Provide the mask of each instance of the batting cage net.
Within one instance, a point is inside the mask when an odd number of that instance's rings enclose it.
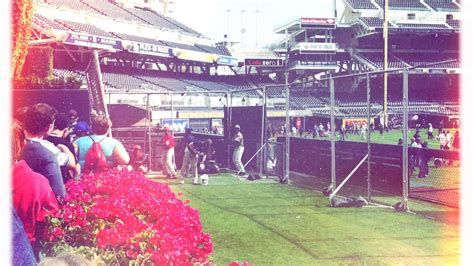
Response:
[[[450,107],[438,100],[449,95],[455,103],[457,96],[448,89],[443,91],[429,92],[430,88],[415,74],[410,74],[406,71],[394,71],[387,74],[387,88],[384,92],[384,73],[379,72],[343,77],[334,77],[329,80],[327,88],[312,89],[309,93],[297,85],[290,85],[290,108],[291,124],[290,157],[291,184],[318,190],[332,196],[351,198],[363,197],[370,203],[405,208],[409,198],[426,200],[459,208],[460,173],[458,119],[449,112]],[[275,130],[283,134],[276,141],[284,146],[285,142],[285,126]],[[303,110],[310,110],[312,114],[297,113],[298,104],[303,104]],[[280,157],[284,158],[284,148],[281,148]],[[301,93],[307,93],[302,101]],[[281,95],[275,90],[274,95]]]
[[[259,84],[255,87],[246,87],[225,91],[212,91],[189,88],[185,91],[160,92],[148,91],[121,94],[107,93],[110,114],[113,120],[124,124],[113,133],[129,148],[138,143],[144,147],[149,157],[151,169],[161,170],[161,148],[159,144],[163,126],[171,127],[178,144],[185,128],[192,128],[197,140],[211,139],[216,150],[215,159],[221,169],[227,169],[238,174],[233,158],[234,144],[232,140],[237,124],[244,137],[244,150],[242,160],[247,174],[257,174],[280,182],[312,189],[326,194],[331,198],[362,198],[369,203],[400,207],[406,209],[409,198],[421,199],[458,207],[460,178],[458,118],[452,115],[450,106],[437,100],[456,97],[450,89],[433,92],[419,76],[401,68],[397,71],[388,71],[386,87],[384,73],[380,72],[329,77],[324,80],[291,83],[287,86],[275,83]],[[176,165],[180,166],[180,146],[176,146]],[[130,114],[136,114],[135,122],[125,121],[125,117],[132,119]]]

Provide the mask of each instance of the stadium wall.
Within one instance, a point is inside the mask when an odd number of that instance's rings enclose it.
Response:
[[[79,120],[90,123],[90,118],[91,108],[89,98],[89,94],[87,90],[50,89],[37,89],[33,90],[12,90],[12,108],[15,110],[21,107],[32,105],[38,103],[45,103],[50,105],[57,109],[60,112],[68,113],[69,110],[73,109],[77,111],[79,116]]]

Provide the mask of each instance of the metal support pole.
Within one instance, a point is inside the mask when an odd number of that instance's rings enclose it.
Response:
[[[368,196],[368,200],[369,204],[371,201],[371,167],[370,162],[371,164],[371,130],[370,123],[371,113],[370,115],[371,107],[371,96],[370,79],[370,75],[368,74],[366,75],[367,89],[367,157],[367,174]]]
[[[265,138],[265,129],[266,125],[265,121],[266,103],[266,89],[265,85],[262,89],[263,98],[262,107],[262,119],[261,134],[261,138],[260,147],[262,147],[266,141]],[[260,160],[258,160],[259,164],[259,173],[261,174],[263,173],[263,169],[264,157],[261,153],[259,156]],[[262,153],[265,154],[265,153],[266,152]]]
[[[170,128],[172,131],[173,127],[173,123],[174,113],[173,96],[173,92],[171,92],[171,100],[170,98],[171,104],[171,123]]]
[[[149,154],[148,158],[153,158],[152,155],[153,151],[152,153],[151,133],[151,120],[150,101],[150,94],[146,94],[147,99],[146,101],[147,119],[147,130],[148,154]],[[148,159],[148,169],[151,169],[151,159]]]
[[[335,103],[334,88],[334,79],[330,79],[330,110],[331,140],[331,186],[332,188],[336,188],[336,161],[335,142],[335,121],[334,107]]]
[[[290,137],[291,127],[289,115],[290,103],[290,88],[288,84],[288,75],[289,77],[288,68],[289,55],[290,45],[290,41],[287,28],[286,30],[285,28],[285,35],[288,39],[286,41],[285,65],[285,69],[284,76],[285,76],[286,102],[285,108],[286,110],[286,120],[285,151],[285,168],[284,181],[289,182],[289,175],[290,169],[289,171],[290,163]]]
[[[403,72],[403,153],[402,160],[403,160],[402,164],[403,170],[403,197],[402,204],[403,210],[407,211],[409,210],[408,205],[408,188],[409,184],[408,167],[408,69]]]
[[[230,143],[230,142],[232,138],[232,106],[233,102],[232,101],[233,97],[232,96],[232,92],[230,92],[230,103],[227,109],[228,115],[227,124],[227,128],[228,132],[226,141],[227,143],[227,164],[229,167],[230,170],[232,167],[230,157],[231,159],[232,153]]]
[[[388,25],[389,0],[385,0],[384,11],[383,38],[384,36],[384,71],[388,70],[388,40],[389,36]],[[384,72],[384,92],[383,113],[383,122],[384,130],[388,123],[388,106],[387,108],[388,102],[388,73]]]
[[[285,69],[285,74],[286,102],[286,122],[285,149],[285,170],[284,181],[289,182],[290,152],[290,137],[291,127],[289,115],[289,111],[290,107],[289,103],[290,99],[290,88],[288,84],[288,73]]]
[[[231,120],[230,113],[230,104],[231,98],[229,102],[229,93],[227,93],[225,94],[226,100],[226,104],[227,108],[223,109],[227,111],[227,119],[226,124],[224,128],[227,128],[228,131],[232,130],[231,129],[231,123],[230,118]],[[226,137],[229,139],[225,139],[225,143],[227,143],[227,166],[230,170],[231,169],[230,156],[230,147],[229,143],[230,139],[230,134],[232,133],[228,132],[228,136]]]

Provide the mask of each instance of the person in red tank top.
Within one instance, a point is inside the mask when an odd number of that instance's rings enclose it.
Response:
[[[176,167],[174,161],[174,149],[175,143],[173,135],[171,131],[168,127],[164,127],[164,135],[162,138],[161,143],[163,147],[162,160],[161,160],[164,172],[168,178],[175,179],[176,177]]]

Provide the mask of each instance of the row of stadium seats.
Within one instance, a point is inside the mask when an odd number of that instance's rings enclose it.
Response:
[[[98,15],[107,16],[113,19],[120,19],[129,21],[133,21],[155,27],[178,31],[197,36],[200,36],[200,33],[177,21],[169,17],[164,16],[153,11],[139,8],[126,8],[114,2],[106,0],[44,0],[42,1],[56,8],[64,8],[79,11],[86,11],[86,12]]]
[[[451,60],[455,60],[457,61],[452,62],[437,64],[429,67],[432,68],[461,68],[459,61],[454,56],[450,56],[436,53],[436,54],[431,53],[429,54],[418,54],[412,53],[414,54],[396,54],[396,56],[405,62],[412,66],[417,66],[436,63],[439,62]]]
[[[452,0],[424,0],[424,2],[430,6],[432,8],[438,11],[458,11],[460,10],[459,5],[455,4]],[[458,2],[459,4],[461,3],[459,2]]]
[[[380,18],[376,17],[360,17],[359,19],[362,23],[368,27],[377,28],[382,28],[383,26],[384,20]],[[393,25],[390,21],[388,27],[393,27]]]
[[[353,9],[377,9],[377,7],[369,0],[345,0],[346,3]]]
[[[451,19],[446,21],[448,25],[454,29],[460,29],[461,27],[461,21],[459,21],[461,20]]]
[[[390,54],[388,60],[389,68],[403,68],[410,67],[427,65],[431,68],[439,68],[443,69],[450,68],[461,68],[460,63],[457,59],[455,55],[446,55],[435,53],[422,53],[424,54],[416,53],[403,53],[395,53],[391,55]],[[383,68],[384,64],[384,58],[382,53],[359,53],[358,55],[367,61],[381,69]],[[447,61],[451,60],[453,61],[437,64],[436,63],[439,62]],[[435,64],[436,65],[428,65],[430,64]]]
[[[116,36],[92,25],[88,24],[73,22],[65,20],[59,19],[55,19],[56,22],[76,32],[82,32],[90,34],[95,35],[112,38],[116,38]]]
[[[418,0],[389,0],[389,8],[396,10],[406,10],[427,11],[429,10],[427,6],[434,10],[439,11],[444,11],[448,12],[453,11],[459,11],[460,1],[457,1],[457,4],[450,0],[426,0],[422,1]],[[384,8],[385,2],[384,0],[345,0],[346,4],[353,9],[375,9]],[[423,1],[426,5],[422,4]],[[375,2],[378,6],[373,3]]]
[[[389,21],[388,27],[394,29],[401,30],[405,29],[409,29],[412,31],[430,29],[428,30],[447,31],[451,30],[449,27],[453,29],[460,29],[460,20],[448,19],[450,20],[446,20],[446,24],[442,24],[422,23],[418,22],[414,23],[394,23]],[[371,28],[382,28],[384,22],[382,18],[374,17],[361,17],[357,19],[366,27]]]
[[[375,65],[379,68],[383,68],[384,66],[384,59],[383,54],[377,53],[360,53],[359,55],[374,65]],[[388,67],[391,68],[403,68],[408,66],[408,65],[391,55],[389,55],[388,60]]]
[[[66,31],[71,30],[63,25],[58,23],[53,20],[51,20],[39,14],[35,14],[33,17],[33,23],[36,25],[40,26],[41,28],[48,29],[53,29],[62,30]]]
[[[234,84],[240,84],[240,86],[253,87],[248,80],[258,80],[263,78],[252,76],[245,77],[227,76],[220,76],[214,77],[195,74],[179,74],[159,71],[124,68],[102,65],[102,78],[106,91],[113,92],[143,92],[200,91],[228,91],[232,89],[239,89]],[[459,103],[442,97],[428,99],[428,95],[423,91],[411,91],[409,103],[410,110],[416,111],[421,110],[445,114],[459,114]],[[312,92],[290,91],[290,106],[292,110],[313,109],[329,109],[329,98],[320,93]],[[346,113],[365,114],[366,104],[365,93],[362,89],[353,93],[336,93],[336,104],[340,114]],[[74,77],[85,82],[85,74],[80,71],[68,69],[54,69],[53,75],[57,77]],[[401,95],[397,95],[396,87],[391,89],[389,97],[389,107],[398,110],[402,107]],[[285,86],[278,86],[267,90],[267,96],[269,100],[276,98],[285,99]],[[374,92],[372,96],[372,109],[376,112],[382,107],[382,97]],[[242,96],[259,96],[256,90],[242,92]],[[273,108],[284,109],[285,105],[284,101],[278,101]],[[439,99],[446,100],[438,103]],[[418,87],[414,81],[414,87]]]
[[[389,8],[393,9],[406,10],[427,10],[429,9],[418,0],[390,0],[389,3]],[[375,1],[380,7],[384,7],[385,4],[385,0],[375,0]]]

